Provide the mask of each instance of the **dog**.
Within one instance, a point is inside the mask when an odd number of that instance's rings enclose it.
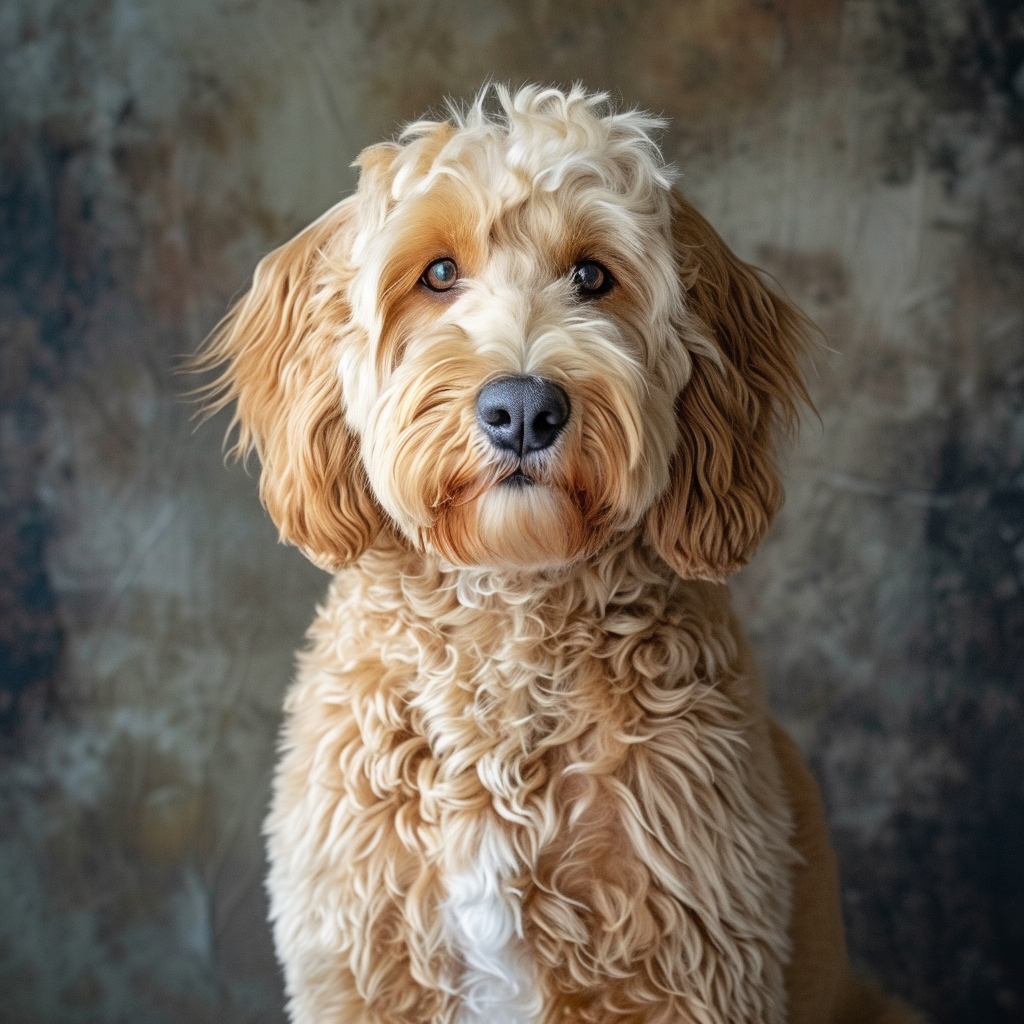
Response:
[[[680,192],[655,140],[663,121],[582,89],[490,86],[472,102],[361,152],[357,190],[259,263],[252,285],[210,337],[197,365],[219,373],[203,393],[207,413],[233,406],[234,455],[259,454],[261,498],[284,540],[334,576],[290,689],[267,830],[271,919],[294,1024],[640,1024],[804,1024],[914,1021],[911,1011],[854,977],[847,962],[835,864],[815,784],[792,742],[774,721],[723,581],[749,560],[783,499],[773,447],[807,398],[798,366],[812,329],[802,314],[735,255]]]

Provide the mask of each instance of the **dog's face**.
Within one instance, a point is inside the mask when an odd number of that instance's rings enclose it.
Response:
[[[765,287],[676,192],[649,134],[658,123],[645,115],[608,113],[600,96],[526,88],[512,97],[498,88],[501,115],[488,115],[480,98],[465,116],[410,126],[400,143],[372,147],[361,154],[359,190],[261,263],[252,290],[222,323],[204,357],[206,365],[227,365],[209,403],[216,408],[236,400],[240,451],[255,445],[264,464],[260,490],[285,539],[296,543],[317,563],[332,569],[357,557],[382,528],[459,566],[557,567],[598,552],[624,531],[639,531],[681,574],[720,578],[746,561],[781,500],[770,451],[773,420],[790,415],[802,388],[794,361],[803,339],[801,317]]]
[[[578,97],[575,111],[561,100],[511,122],[510,131],[483,120],[456,131],[448,124],[424,124],[404,147],[378,146],[364,154],[358,225],[348,253],[352,276],[333,285],[347,292],[352,324],[339,353],[347,423],[359,441],[372,494],[407,538],[461,565],[558,564],[596,549],[615,531],[633,527],[665,486],[677,432],[673,403],[689,376],[690,360],[679,329],[683,314],[670,230],[668,182],[642,132],[650,125],[636,115],[619,125],[597,119]]]

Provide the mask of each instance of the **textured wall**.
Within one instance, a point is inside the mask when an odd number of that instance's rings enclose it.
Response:
[[[470,95],[484,78],[585,82],[672,117],[665,148],[682,169],[684,187],[740,253],[766,267],[821,325],[830,348],[817,358],[811,384],[820,417],[810,416],[788,466],[789,502],[763,551],[733,587],[770,682],[775,707],[797,736],[822,780],[843,867],[851,944],[859,965],[942,1020],[1024,1021],[1024,6],[1010,0],[668,0],[621,2],[328,0],[5,0],[0,6],[0,966],[0,1022],[280,1022],[280,987],[263,918],[259,827],[289,662],[326,579],[276,542],[247,475],[222,469],[217,424],[192,435],[174,360],[200,342],[262,254],[352,188],[348,164],[360,148],[447,95]]]

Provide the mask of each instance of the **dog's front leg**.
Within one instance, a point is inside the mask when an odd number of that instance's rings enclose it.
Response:
[[[402,727],[400,715],[390,716],[380,689],[381,663],[357,665],[344,675],[311,672],[307,661],[288,699],[282,758],[276,775],[272,808],[266,826],[271,867],[268,882],[277,951],[284,969],[291,1024],[447,1024],[456,1018],[455,981],[459,967],[448,950],[443,924],[443,883],[436,865],[436,831],[415,780],[430,757],[424,741]]]
[[[649,721],[651,740],[630,745],[616,773],[581,784],[568,801],[567,825],[537,866],[537,882],[525,904],[529,939],[541,966],[542,982],[552,995],[553,1018],[592,1024],[631,1021],[640,1024],[781,1024],[786,1018],[785,969],[789,954],[788,923],[792,860],[787,813],[774,789],[752,781],[751,746],[730,722],[720,691],[698,694],[685,716],[659,723]]]

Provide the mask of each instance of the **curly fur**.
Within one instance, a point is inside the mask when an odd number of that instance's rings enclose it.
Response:
[[[283,538],[336,574],[291,688],[268,832],[272,922],[296,1024],[340,1022],[538,1024],[557,1021],[728,1024],[912,1019],[898,1006],[853,979],[846,965],[834,867],[815,788],[791,743],[774,723],[721,581],[750,558],[782,500],[772,441],[805,396],[797,364],[808,334],[805,319],[737,258],[678,191],[652,138],[660,121],[637,111],[616,112],[602,95],[528,87],[512,94],[499,86],[443,120],[419,122],[360,156],[359,190],[259,264],[252,288],[214,333],[198,365],[222,370],[205,395],[210,411],[234,404],[238,455],[256,449],[262,462],[261,495]],[[474,417],[483,384],[507,373],[539,375],[562,386],[574,412],[557,444],[522,458],[490,445]],[[617,281],[607,296],[583,303],[570,282],[574,262],[599,259]],[[424,268],[442,257],[458,262],[460,282],[441,296],[423,287]],[[534,482],[527,488],[502,483],[518,467]]]

